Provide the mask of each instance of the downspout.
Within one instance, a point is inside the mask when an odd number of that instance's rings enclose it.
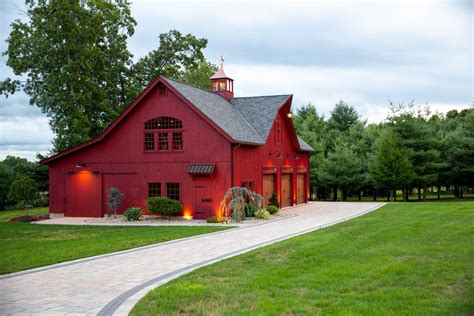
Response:
[[[234,187],[234,178],[235,180],[234,167],[235,163],[234,162],[235,158],[234,157],[235,150],[241,146],[240,142],[239,144],[235,145],[236,144],[232,144],[231,157],[231,187]]]

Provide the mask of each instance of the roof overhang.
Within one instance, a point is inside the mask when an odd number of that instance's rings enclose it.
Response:
[[[188,171],[187,169],[188,174],[195,175],[210,175],[214,173],[215,167],[215,163],[199,163],[197,164],[190,164],[188,167]]]

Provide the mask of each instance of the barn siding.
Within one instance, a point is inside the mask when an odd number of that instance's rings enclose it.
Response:
[[[212,209],[217,210],[218,204],[226,189],[230,184],[230,166],[231,162],[230,151],[230,143],[194,111],[169,90],[167,96],[159,95],[156,86],[127,117],[107,135],[105,139],[88,147],[63,157],[50,163],[50,213],[64,213],[64,190],[65,172],[77,172],[76,163],[85,163],[85,167],[79,169],[102,174],[103,188],[103,212],[106,213],[105,196],[105,190],[112,186],[116,186],[126,194],[124,206],[119,209],[120,214],[128,207],[139,206],[145,209],[145,201],[147,197],[147,182],[162,182],[162,190],[166,182],[180,182],[181,200],[185,209],[192,210],[193,204],[193,184],[192,177],[187,174],[187,168],[190,163],[203,163],[216,162],[216,167],[212,183]],[[183,132],[184,152],[154,153],[148,153],[144,151],[144,122],[157,116],[170,116],[179,119],[183,122]]]
[[[290,132],[292,127],[288,123],[288,118],[284,116],[286,112],[282,110],[278,114],[282,122],[282,140],[281,145],[276,145],[275,140],[276,136],[274,122],[265,146],[241,146],[235,149],[235,185],[240,186],[243,181],[254,181],[255,185],[255,191],[261,195],[263,192],[263,167],[277,167],[276,178],[276,193],[281,204],[281,181],[282,167],[293,167],[292,180],[292,186],[293,204],[296,204],[296,182],[297,167],[306,167],[306,201],[308,201],[309,191],[309,187],[307,179],[309,179],[309,153],[298,151],[293,146]],[[278,151],[281,154],[282,158],[275,157],[274,153]],[[293,158],[296,154],[300,159]]]

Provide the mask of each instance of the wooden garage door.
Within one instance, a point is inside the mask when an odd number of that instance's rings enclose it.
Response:
[[[66,175],[65,186],[65,216],[84,217],[102,217],[102,200],[101,196],[102,182],[101,174],[94,174],[90,172],[79,172],[81,173],[69,174]]]
[[[267,175],[263,175],[263,192],[264,202],[265,206],[267,206],[272,195],[275,191],[275,175],[273,174],[265,174]]]
[[[281,181],[281,207],[285,207],[292,206],[292,191],[291,174],[282,174]]]
[[[305,203],[305,197],[306,193],[305,186],[305,174],[297,174],[297,204]]]

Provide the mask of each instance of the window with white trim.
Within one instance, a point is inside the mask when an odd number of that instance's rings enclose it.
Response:
[[[145,131],[144,136],[144,148],[145,152],[183,151],[183,126],[182,121],[172,117],[163,116],[150,119],[144,123],[144,127]]]

